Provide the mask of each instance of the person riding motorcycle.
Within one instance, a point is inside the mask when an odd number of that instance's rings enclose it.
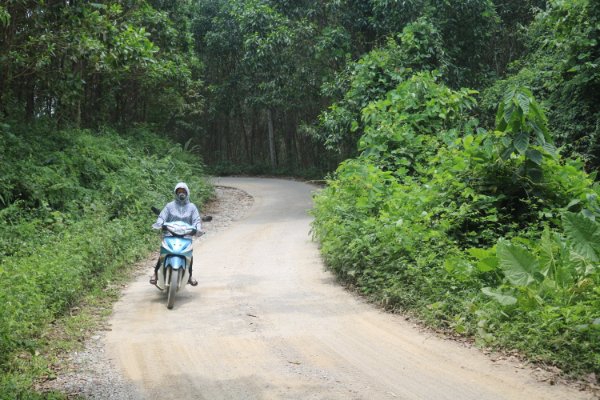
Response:
[[[193,234],[201,233],[201,217],[196,205],[189,200],[190,191],[185,182],[179,182],[175,187],[174,192],[175,196],[175,200],[167,204],[160,213],[156,221],[152,226],[155,229],[161,229],[165,223],[177,221],[182,221],[196,228]],[[150,283],[154,285],[157,283],[158,276],[161,260],[160,255],[154,270],[154,275],[150,278]],[[195,286],[199,283],[192,277],[193,256],[189,268],[189,275],[188,284]]]

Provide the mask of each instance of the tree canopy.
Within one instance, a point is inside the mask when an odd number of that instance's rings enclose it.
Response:
[[[200,146],[207,163],[257,170],[332,170],[341,159],[356,153],[356,142],[361,133],[360,110],[364,105],[420,70],[437,70],[441,80],[453,88],[467,87],[480,91],[484,97],[481,119],[491,121],[494,107],[506,87],[518,83],[529,87],[548,110],[549,129],[555,132],[558,143],[585,157],[590,169],[598,166],[598,97],[598,8],[593,1],[493,0],[445,1],[434,0],[386,1],[329,0],[321,2],[269,0],[147,1],[7,0],[0,9],[0,117],[18,124],[40,121],[57,126],[97,127],[101,126],[128,127],[144,124],[183,143],[191,140]]]

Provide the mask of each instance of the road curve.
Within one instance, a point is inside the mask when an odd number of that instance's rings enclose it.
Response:
[[[439,399],[528,399],[582,399],[589,395],[572,389],[537,382],[530,370],[509,363],[493,362],[478,351],[421,331],[399,316],[384,313],[341,288],[324,268],[316,245],[309,237],[311,195],[316,189],[308,184],[278,179],[229,178],[217,180],[217,184],[242,189],[254,197],[255,201],[247,216],[224,231],[196,242],[194,273],[200,284],[179,294],[174,310],[167,310],[165,298],[147,283],[147,274],[131,283],[115,307],[110,322],[112,329],[105,338],[108,355],[127,380],[135,386],[141,399]]]

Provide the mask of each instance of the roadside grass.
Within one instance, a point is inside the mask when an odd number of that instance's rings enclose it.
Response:
[[[110,329],[107,325],[108,319],[112,313],[112,308],[119,299],[122,290],[139,271],[140,265],[145,265],[152,250],[148,249],[148,255],[136,263],[126,268],[118,268],[104,273],[99,278],[96,285],[87,292],[81,299],[62,315],[52,322],[38,340],[36,349],[34,353],[22,352],[15,354],[12,359],[10,372],[3,376],[1,386],[7,392],[0,395],[0,399],[34,399],[63,400],[67,399],[67,394],[45,390],[45,382],[56,379],[59,375],[65,373],[71,367],[68,362],[70,356],[73,352],[83,350],[87,341],[97,332]]]
[[[132,131],[123,136],[111,131],[94,132],[77,130],[48,131],[42,126],[17,131],[6,125],[0,125],[0,153],[10,168],[0,174],[0,223],[7,228],[0,231],[0,319],[0,399],[63,398],[58,393],[37,393],[34,384],[44,379],[52,379],[65,354],[81,345],[89,333],[100,327],[118,293],[119,287],[129,275],[135,263],[145,258],[157,246],[156,233],[150,227],[154,219],[149,206],[162,206],[172,198],[171,190],[178,181],[186,181],[191,189],[194,202],[200,205],[212,196],[213,190],[204,177],[204,170],[198,158],[181,147],[144,130]]]

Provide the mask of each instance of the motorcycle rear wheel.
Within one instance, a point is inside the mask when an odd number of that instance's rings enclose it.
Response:
[[[172,269],[171,271],[169,284],[167,296],[167,308],[172,309],[174,305],[175,301],[175,297],[177,289],[179,282],[179,277],[180,269]]]

